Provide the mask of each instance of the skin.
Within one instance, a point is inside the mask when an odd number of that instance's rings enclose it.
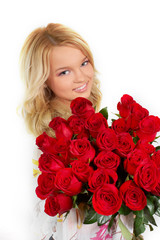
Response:
[[[86,56],[78,49],[74,47],[66,46],[58,46],[54,47],[51,53],[50,60],[50,73],[49,77],[47,81],[47,84],[55,94],[58,99],[68,106],[70,105],[71,101],[77,97],[81,97],[88,98],[90,95],[93,82],[94,70],[91,64]],[[77,88],[84,86],[87,82],[87,86],[82,90],[78,90]]]

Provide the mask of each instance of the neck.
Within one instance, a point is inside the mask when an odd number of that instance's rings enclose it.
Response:
[[[63,99],[62,99],[55,97],[52,103],[54,105],[52,105],[56,112],[56,115],[59,116],[60,116],[66,119],[71,115],[70,102],[71,101],[66,101]]]
[[[56,101],[63,105],[65,108],[70,110],[70,107],[71,101],[64,99],[56,97]]]

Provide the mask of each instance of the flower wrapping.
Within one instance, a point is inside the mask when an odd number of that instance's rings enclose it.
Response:
[[[109,222],[108,231],[110,230],[115,218],[133,213],[134,219],[134,226],[132,235],[133,239],[137,238],[141,239],[140,234],[144,232],[147,225],[153,230],[153,225],[157,226],[153,215],[160,215],[160,146],[156,146],[157,133],[160,131],[160,117],[149,115],[149,111],[136,102],[131,96],[124,94],[117,105],[118,113],[109,126],[107,108],[102,109],[96,114],[91,102],[87,99],[80,97],[73,100],[70,105],[72,114],[67,120],[60,117],[53,118],[49,125],[55,133],[56,138],[48,136],[45,132],[36,138],[36,144],[42,152],[38,162],[38,166],[41,173],[38,177],[38,185],[36,189],[36,193],[39,198],[45,201],[44,212],[50,216],[61,215],[66,213],[66,217],[71,208],[78,208],[83,205],[85,210],[84,224],[90,224],[97,222],[99,226]],[[128,233],[128,230],[124,228],[123,224],[119,218],[119,224],[125,237]]]

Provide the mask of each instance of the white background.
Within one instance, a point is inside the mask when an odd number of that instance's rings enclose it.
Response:
[[[103,95],[102,107],[108,106],[110,117],[113,118],[112,112],[116,112],[116,105],[122,95],[125,93],[132,95],[137,101],[149,110],[151,114],[160,116],[160,96],[159,98],[160,80],[160,2],[152,0],[148,1],[136,0],[132,1],[82,0],[77,1],[75,0],[47,0],[9,1],[5,0],[0,7],[0,77],[1,75],[0,84],[1,88],[0,95],[1,110],[0,125],[1,156],[0,159],[0,240],[32,240],[33,238],[30,232],[34,194],[32,178],[32,162],[33,138],[26,133],[23,120],[16,114],[16,108],[21,102],[23,94],[23,85],[19,76],[19,67],[18,63],[20,50],[25,39],[32,30],[38,27],[43,26],[51,22],[57,22],[62,23],[76,30],[89,44],[93,53],[97,69],[100,73],[101,87]],[[152,232],[147,231],[144,235],[146,240],[155,239],[159,238],[160,230],[160,221],[158,218],[159,227]]]

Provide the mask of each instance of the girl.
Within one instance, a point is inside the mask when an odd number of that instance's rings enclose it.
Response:
[[[49,121],[54,117],[59,116],[66,118],[71,115],[70,111],[69,104],[76,97],[80,96],[88,98],[98,110],[100,106],[101,97],[101,93],[99,89],[99,81],[96,76],[96,70],[94,64],[93,57],[88,45],[80,36],[72,30],[60,24],[54,24],[50,23],[47,27],[35,29],[27,38],[21,51],[20,59],[21,65],[21,76],[26,85],[26,93],[23,108],[23,112],[27,126],[31,132],[36,136],[42,133],[43,131],[50,132],[48,125]]]
[[[23,115],[27,126],[31,133],[36,137],[45,131],[49,136],[54,136],[53,131],[47,126],[53,117],[59,116],[66,119],[71,115],[70,106],[71,101],[77,97],[83,97],[90,100],[97,111],[99,111],[101,99],[100,84],[97,78],[92,54],[87,43],[82,39],[80,35],[75,32],[64,25],[51,23],[46,27],[36,29],[28,36],[21,51],[20,59],[21,61],[21,76],[25,83],[26,87],[26,92],[23,107]],[[43,211],[43,200],[37,206],[38,217],[35,221],[43,223],[39,227],[39,234],[37,239],[52,240],[50,239],[62,240],[79,239],[77,240],[102,239],[113,239],[113,234],[118,240],[121,237],[115,229],[112,230],[112,234],[107,233],[107,225],[103,225],[102,227],[98,227],[97,224],[86,225],[82,224],[83,220],[83,212],[72,208],[64,222],[63,216],[59,217],[48,217]]]

